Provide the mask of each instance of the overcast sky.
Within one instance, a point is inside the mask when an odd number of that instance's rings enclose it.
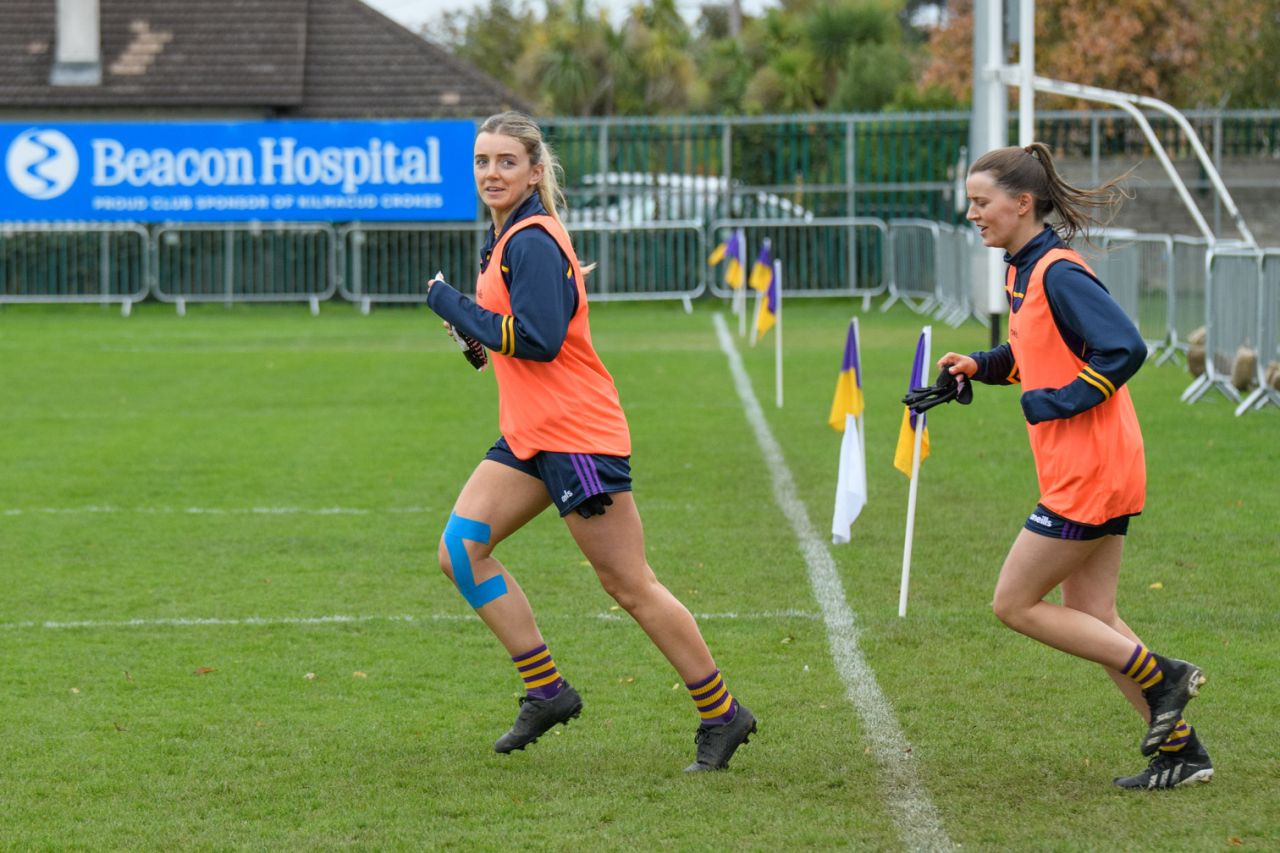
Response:
[[[415,32],[424,24],[439,20],[442,13],[462,9],[470,9],[486,5],[489,0],[363,0],[368,4]],[[606,10],[615,22],[620,20],[637,0],[588,0],[592,6]],[[698,0],[676,0],[677,6],[688,20],[695,21],[702,3]],[[762,9],[771,4],[772,0],[742,0],[743,12],[750,15],[759,15]],[[532,0],[541,14],[543,7],[540,0]]]

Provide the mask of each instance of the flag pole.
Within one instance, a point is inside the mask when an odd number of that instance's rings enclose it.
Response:
[[[782,338],[782,297],[783,289],[781,260],[775,259],[773,263],[773,284],[776,296],[775,313],[775,324],[776,328],[775,343],[775,373],[776,405],[779,409],[783,407],[783,361]]]
[[[744,280],[734,295],[738,305],[739,325],[739,338],[746,336],[747,311],[746,306],[746,292],[749,273],[746,267],[748,255],[746,251],[744,229],[738,228],[735,232],[738,239],[737,243],[742,267]]]
[[[906,614],[915,512],[916,508],[922,439],[925,427],[925,416],[920,413],[914,432],[913,454],[905,535],[899,603],[899,617],[903,618]],[[931,339],[931,326],[924,326],[923,331],[924,343],[921,364],[922,373],[927,372],[930,359]]]
[[[862,377],[861,346],[860,328],[858,319],[856,315],[850,317],[853,329],[855,350],[855,361],[858,366],[858,373],[856,380],[859,388],[861,388]],[[864,405],[864,411],[860,411],[856,418],[859,437],[859,450],[863,463],[863,472],[866,468],[865,442],[865,433],[863,419],[865,409]]]

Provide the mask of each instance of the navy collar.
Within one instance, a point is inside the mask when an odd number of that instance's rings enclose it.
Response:
[[[494,244],[517,222],[531,216],[548,214],[541,201],[539,193],[535,190],[525,201],[521,203],[507,219],[500,234],[495,234],[492,222],[489,227],[489,235]]]
[[[1049,224],[1045,224],[1042,231],[1030,240],[1012,256],[1007,251],[1004,256],[1004,262],[1022,269],[1032,264],[1050,249],[1067,246]]]

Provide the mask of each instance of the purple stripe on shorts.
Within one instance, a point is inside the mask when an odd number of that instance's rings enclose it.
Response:
[[[584,491],[587,496],[598,494],[603,490],[595,471],[593,462],[588,454],[570,454],[571,460]]]

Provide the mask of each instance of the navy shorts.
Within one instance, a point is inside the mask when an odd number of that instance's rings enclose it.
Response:
[[[1025,529],[1052,538],[1070,540],[1094,540],[1110,535],[1126,535],[1131,516],[1127,515],[1117,517],[1109,520],[1100,525],[1084,525],[1069,520],[1049,510],[1039,503],[1024,524]]]
[[[571,512],[587,499],[600,494],[632,491],[629,457],[544,451],[525,461],[515,456],[505,439],[500,437],[484,457],[508,466],[542,480],[561,517]]]

